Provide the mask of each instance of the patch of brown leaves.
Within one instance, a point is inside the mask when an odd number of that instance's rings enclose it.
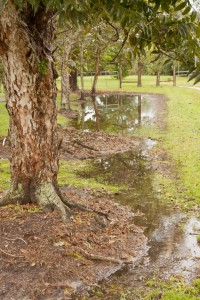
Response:
[[[80,197],[75,189],[66,189],[64,192],[68,198],[91,208],[100,213],[74,211],[74,216],[70,224],[64,225],[56,213],[46,214],[43,212],[35,210],[35,207],[29,206],[17,206],[0,208],[0,232],[1,236],[0,245],[0,299],[6,300],[37,299],[79,299],[78,292],[106,277],[122,267],[127,262],[134,266],[141,258],[146,248],[146,239],[141,230],[133,224],[133,213],[127,208],[115,203],[111,199],[101,198],[94,198],[86,192],[84,196]],[[112,261],[112,258],[120,262]]]
[[[60,136],[62,137],[61,156],[63,158],[76,158],[81,159],[90,158],[109,155],[127,151],[132,150],[139,143],[128,137],[109,134],[104,132],[86,132],[81,130],[77,130],[71,127],[72,128],[68,128],[60,130]]]

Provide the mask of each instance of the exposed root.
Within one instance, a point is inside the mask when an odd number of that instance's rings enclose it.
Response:
[[[52,211],[56,209],[60,212],[61,217],[64,223],[70,221],[72,213],[69,207],[66,203],[63,203],[59,193],[52,183],[46,182],[46,183],[35,185],[37,184],[33,184],[27,188],[25,188],[21,185],[19,185],[15,189],[12,184],[4,197],[0,198],[0,206],[4,206],[12,204],[15,205],[20,204],[35,203],[39,205],[44,211]]]
[[[61,217],[64,223],[69,222],[71,218],[72,214],[70,208],[62,202],[62,201],[55,189],[52,183],[43,183],[35,188],[34,199],[43,210],[48,211],[52,211],[56,208],[60,213]]]
[[[25,258],[23,256],[19,256],[11,254],[7,252],[2,249],[0,249],[0,252],[4,254],[5,255],[9,256],[13,258]]]
[[[84,205],[76,203],[72,201],[70,201],[64,197],[63,194],[61,198],[64,204],[65,203],[68,207],[72,209],[74,208],[80,210],[80,211],[91,212],[104,217],[107,219],[108,219],[108,214],[89,208]]]
[[[106,257],[98,255],[90,254],[82,250],[81,251],[81,252],[86,258],[91,260],[106,261],[119,264],[123,264],[124,262],[120,259],[115,258],[111,257]]]
[[[96,149],[95,148],[84,144],[77,140],[74,140],[73,143],[75,143],[83,147],[84,148],[95,151],[99,151],[100,150]]]
[[[6,194],[6,195],[0,198],[0,206],[12,205],[21,204],[25,204],[29,202],[27,198],[27,195],[24,189],[20,186],[19,186],[16,188],[15,189],[13,185],[11,185]]]

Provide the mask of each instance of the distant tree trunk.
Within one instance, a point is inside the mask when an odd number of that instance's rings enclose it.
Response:
[[[67,51],[63,51],[61,65],[61,108],[63,108],[68,110],[72,109],[70,107],[70,86],[69,79],[70,75],[68,69],[66,65],[66,63],[68,60],[68,55]]]
[[[82,102],[84,103],[81,103],[82,114],[81,115],[81,129],[84,130],[85,121],[86,111],[85,113],[86,103]]]
[[[160,72],[159,69],[156,73],[156,86],[160,86]]]
[[[91,91],[92,94],[95,94],[96,93],[97,85],[98,78],[99,74],[99,67],[101,52],[99,48],[97,50],[95,64],[95,71],[93,83]]]
[[[70,89],[73,93],[74,92],[78,90],[79,90],[78,83],[78,72],[76,68],[75,67],[71,69],[70,74],[69,81],[70,85]]]
[[[138,60],[138,80],[137,85],[138,87],[142,87],[142,65],[140,57]]]
[[[118,71],[119,83],[119,87],[121,90],[122,86],[122,67],[120,63],[119,65]]]
[[[52,210],[56,208],[60,210],[63,220],[66,219],[68,210],[62,201],[58,188],[57,181],[59,154],[59,141],[57,132],[56,113],[56,86],[55,82],[56,74],[54,67],[54,62],[51,54],[50,47],[54,39],[55,29],[55,18],[52,12],[48,12],[41,6],[35,14],[30,5],[28,10],[21,10],[17,9],[13,1],[8,0],[0,15],[0,52],[2,58],[5,76],[5,87],[8,113],[10,117],[9,137],[11,145],[11,186],[5,197],[0,200],[0,205],[4,205],[12,203],[38,203],[42,208]]]
[[[83,58],[83,45],[81,45],[80,60],[80,71],[81,87],[81,95],[80,100],[85,100],[84,85],[84,80],[83,67],[84,63]]]
[[[176,67],[174,62],[173,67],[173,86],[176,86]]]

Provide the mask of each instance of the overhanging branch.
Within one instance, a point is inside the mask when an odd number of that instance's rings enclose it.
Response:
[[[112,60],[110,63],[114,63],[116,59],[119,55],[123,49],[128,38],[129,32],[127,32],[120,48],[120,49],[116,55]]]

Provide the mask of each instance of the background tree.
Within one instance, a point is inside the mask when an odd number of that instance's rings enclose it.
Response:
[[[70,110],[70,93],[72,88],[72,91],[77,90],[77,75],[75,81],[74,85],[74,72],[77,73],[76,65],[76,61],[74,61],[75,55],[75,50],[77,43],[77,39],[79,39],[79,36],[83,34],[83,31],[80,26],[76,27],[70,24],[66,24],[57,34],[56,44],[57,48],[57,56],[56,56],[58,63],[59,61],[58,67],[61,73],[61,108],[64,109]],[[73,78],[70,80],[71,76]]]

